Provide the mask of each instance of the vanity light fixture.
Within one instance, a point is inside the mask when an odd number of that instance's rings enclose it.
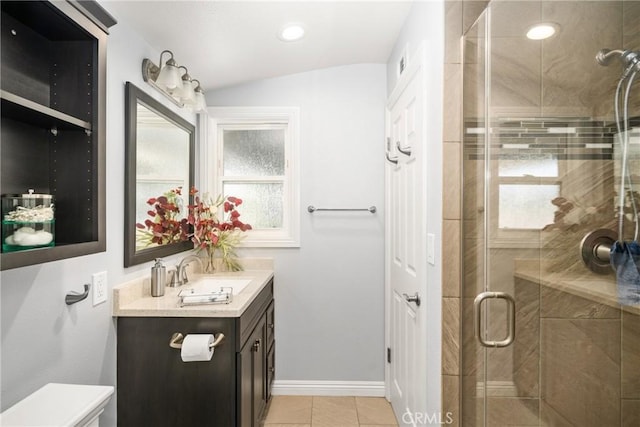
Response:
[[[285,42],[291,42],[299,40],[303,38],[305,33],[305,30],[303,26],[299,24],[288,24],[281,28],[278,34],[279,39]]]
[[[180,107],[186,107],[196,112],[200,112],[206,110],[206,104],[203,91],[198,80],[192,79],[185,66],[179,66],[175,60],[172,52],[168,50],[161,51],[159,63],[159,67],[146,57],[142,63],[142,73],[144,81],[148,83],[174,103]],[[162,58],[165,53],[169,53],[170,57],[163,65]],[[198,83],[194,89],[194,82]]]
[[[526,35],[528,39],[535,40],[541,40],[546,39],[554,35],[559,29],[559,25],[554,23],[548,22],[536,24],[528,28]]]

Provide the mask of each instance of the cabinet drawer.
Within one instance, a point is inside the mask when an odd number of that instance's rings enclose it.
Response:
[[[270,348],[274,340],[275,322],[274,302],[268,307],[266,315],[267,316],[266,320],[267,324],[267,348]]]

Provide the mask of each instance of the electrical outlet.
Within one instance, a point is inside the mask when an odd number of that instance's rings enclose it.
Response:
[[[103,271],[92,275],[92,288],[93,306],[103,303],[107,301],[107,272]]]

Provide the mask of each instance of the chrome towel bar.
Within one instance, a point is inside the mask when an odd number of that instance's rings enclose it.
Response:
[[[171,348],[180,349],[182,348],[182,343],[184,339],[184,335],[178,332],[173,334],[170,340],[169,345]],[[224,340],[225,336],[222,332],[214,335],[214,341],[208,346],[211,348],[215,348]]]
[[[318,211],[367,211],[373,214],[377,211],[377,210],[376,206],[371,206],[368,208],[317,208],[311,205],[307,207],[308,213],[312,213]]]

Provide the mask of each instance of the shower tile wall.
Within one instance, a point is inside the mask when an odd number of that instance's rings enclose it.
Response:
[[[460,405],[460,338],[461,302],[460,296],[461,282],[461,248],[459,244],[461,237],[462,151],[462,87],[461,36],[475,21],[486,5],[488,1],[447,0],[445,4],[445,23],[444,94],[443,153],[444,161],[443,187],[446,189],[443,194],[443,284],[443,320],[442,377],[442,414],[451,413],[454,427],[464,425],[461,420]]]
[[[538,406],[540,422],[532,425],[547,425],[614,426],[634,426],[640,414],[637,397],[640,392],[640,317],[637,310],[632,313],[566,293],[525,279],[516,279],[514,294],[519,307],[517,320],[520,330],[513,348],[514,365],[520,367],[514,371],[514,394],[529,407]],[[507,418],[502,420],[490,425],[505,425]]]

